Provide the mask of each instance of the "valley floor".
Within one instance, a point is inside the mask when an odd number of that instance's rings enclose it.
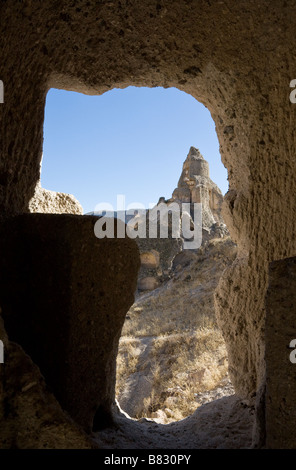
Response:
[[[254,418],[254,409],[250,408],[235,395],[231,395],[200,406],[192,415],[183,420],[165,425],[156,423],[155,421],[143,418],[139,420],[129,418],[126,414],[119,410],[115,417],[115,426],[94,434],[94,439],[97,446],[104,449],[247,449],[252,447],[252,434]]]

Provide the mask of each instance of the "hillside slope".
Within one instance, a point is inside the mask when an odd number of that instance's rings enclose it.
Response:
[[[132,417],[139,418],[144,416],[153,418],[162,423],[166,423],[184,418],[194,411],[199,405],[222,394],[232,394],[233,390],[228,378],[227,369],[228,365],[226,348],[220,331],[217,326],[214,309],[214,291],[224,269],[232,263],[236,256],[236,246],[229,237],[210,240],[197,251],[185,250],[175,257],[169,280],[156,289],[139,295],[127,315],[119,345],[117,361],[117,385],[116,389],[117,399],[122,409]]]

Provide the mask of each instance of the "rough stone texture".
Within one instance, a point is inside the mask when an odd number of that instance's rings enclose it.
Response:
[[[77,200],[73,195],[57,192],[52,191],[42,188],[40,183],[38,183],[35,189],[34,195],[29,203],[29,211],[32,213],[37,213],[70,214],[83,215],[83,208]]]
[[[118,341],[126,312],[133,303],[139,265],[139,254],[135,242],[130,239],[97,239],[94,234],[94,224],[98,218],[67,215],[26,214],[17,216],[3,224],[1,228],[1,238],[0,301],[7,330],[12,340],[20,344],[38,366],[62,407],[87,431],[91,430],[94,422],[95,427],[105,426],[110,418],[112,405],[114,401],[115,367]]]
[[[206,448],[222,447],[227,448],[243,448],[251,446],[252,440],[253,411],[244,406],[237,397],[229,397],[208,404],[198,409],[194,415],[184,421],[164,427],[148,420],[143,420],[139,422],[126,418],[124,413],[115,413],[116,428],[110,428],[94,433],[92,439],[84,433],[62,409],[57,401],[47,388],[44,380],[38,368],[24,352],[20,346],[8,340],[7,335],[0,316],[0,334],[4,341],[7,361],[5,367],[0,364],[0,420],[1,424],[0,441],[1,450],[14,448],[23,449],[88,449],[92,448],[115,449],[125,449]]]
[[[247,449],[252,447],[252,431],[254,419],[254,411],[235,395],[231,395],[203,405],[187,418],[178,422],[162,425],[144,418],[138,421],[128,419],[123,411],[115,417],[117,427],[116,432],[116,449],[241,449]],[[114,430],[107,429],[95,434],[95,442],[101,447],[108,449],[114,449]]]
[[[135,239],[141,254],[152,253],[156,253],[160,254],[156,258],[156,265],[148,264],[144,261],[141,265],[138,276],[138,292],[142,291],[154,289],[169,278],[174,258],[182,249],[182,238],[161,238],[139,238]]]
[[[47,448],[68,449],[89,449],[96,446],[77,424],[64,412],[54,396],[50,393],[38,368],[24,352],[20,345],[9,341],[0,316],[0,335],[5,344],[5,365],[0,364],[0,449],[43,449]]]
[[[147,276],[140,279],[139,279],[138,283],[138,287],[137,285],[139,291],[143,291],[152,290],[159,286],[157,279],[156,278],[151,276]]]
[[[146,267],[149,268],[157,268],[159,265],[159,252],[155,251],[157,250],[152,250],[150,251],[141,253],[140,256],[141,264]]]
[[[296,385],[296,364],[290,361],[290,354],[294,348],[289,348],[291,340],[296,339],[296,257],[278,261],[271,262],[269,273],[269,284],[266,299],[267,314],[265,335],[266,349],[265,357],[266,363],[266,394],[265,398],[266,438],[266,447],[291,449],[296,447],[295,428],[296,412],[295,407]]]
[[[279,0],[272,3],[268,0],[234,0],[214,1],[145,0],[89,2],[85,0],[68,0],[36,2],[25,0],[21,2],[5,1],[0,4],[0,21],[1,79],[5,86],[4,104],[0,106],[1,119],[0,210],[5,214],[27,211],[39,176],[39,168],[42,152],[44,109],[46,94],[51,86],[91,94],[100,94],[115,87],[122,88],[130,85],[176,87],[190,94],[208,107],[215,122],[223,162],[228,170],[230,189],[224,200],[223,216],[232,238],[238,245],[238,259],[224,274],[216,298],[217,314],[228,348],[232,381],[239,395],[251,400],[262,385],[265,375],[264,351],[265,299],[269,261],[296,256],[295,179],[296,162],[295,157],[296,136],[295,132],[296,106],[289,101],[289,84],[296,74],[294,61],[296,1]]]

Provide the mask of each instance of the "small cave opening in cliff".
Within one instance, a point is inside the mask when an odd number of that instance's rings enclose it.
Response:
[[[224,269],[232,263],[236,256],[236,246],[231,240],[221,212],[223,196],[228,189],[226,168],[222,165],[214,122],[208,110],[190,95],[176,89],[129,87],[123,90],[115,89],[98,96],[88,96],[77,93],[51,89],[48,94],[45,112],[44,139],[41,182],[30,204],[33,213],[42,199],[43,212],[70,213],[93,215],[114,210],[115,214],[132,208],[144,211],[145,217],[156,204],[187,204],[193,227],[194,221],[190,212],[195,204],[202,204],[202,245],[194,249],[184,249],[184,237],[152,238],[137,238],[141,264],[134,304],[130,308],[123,323],[116,361],[116,399],[120,409],[133,418],[151,418],[162,424],[180,420],[192,414],[200,405],[234,392],[228,374],[228,363],[226,347],[215,316],[214,293]]]

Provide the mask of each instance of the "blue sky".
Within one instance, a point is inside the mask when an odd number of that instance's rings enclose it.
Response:
[[[157,203],[160,196],[169,198],[176,187],[182,170],[182,165],[191,146],[197,147],[210,164],[210,176],[224,194],[228,190],[227,172],[221,161],[217,136],[214,123],[208,110],[191,96],[174,88],[143,88],[129,87],[123,90],[114,89],[100,96],[89,96],[67,91],[52,89],[48,92],[45,111],[43,156],[41,178],[42,186],[47,189],[73,194],[80,202],[85,212],[94,211],[97,204],[105,202],[113,205],[116,211],[117,194],[125,194],[126,205],[138,202],[148,207],[150,203]]]

